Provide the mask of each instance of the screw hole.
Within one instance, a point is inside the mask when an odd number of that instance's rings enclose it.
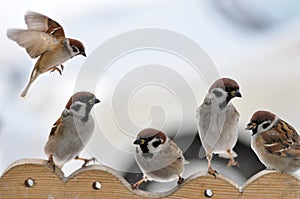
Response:
[[[97,181],[93,183],[93,187],[95,190],[99,190],[103,187],[102,186],[101,182]]]
[[[33,187],[35,183],[35,182],[32,178],[28,178],[27,181],[26,179],[24,183],[26,187]]]
[[[210,189],[206,189],[204,193],[204,195],[208,198],[214,197],[213,196],[213,191]]]

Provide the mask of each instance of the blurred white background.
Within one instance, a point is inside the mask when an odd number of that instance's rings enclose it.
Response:
[[[67,36],[81,40],[85,45],[87,55],[91,54],[99,45],[114,36],[124,32],[142,28],[157,28],[171,30],[184,35],[200,45],[206,52],[214,63],[219,75],[231,77],[239,82],[243,98],[232,102],[237,106],[241,116],[240,124],[241,128],[239,142],[249,146],[250,142],[250,133],[243,130],[253,112],[259,109],[270,110],[300,130],[300,121],[297,113],[300,109],[299,99],[300,71],[300,12],[300,2],[296,0],[281,1],[277,0],[238,0],[211,1],[197,0],[184,1],[180,0],[137,0],[65,1],[54,0],[50,1],[39,1],[35,0],[21,1],[11,0],[1,2],[0,35],[1,52],[0,97],[1,110],[0,115],[0,174],[13,162],[21,158],[46,158],[43,152],[43,148],[49,134],[52,125],[60,115],[67,101],[74,91],[74,86],[81,66],[86,60],[82,57],[78,56],[64,64],[65,68],[61,77],[57,72],[43,74],[33,85],[26,99],[21,99],[20,94],[28,80],[29,75],[36,60],[31,60],[24,50],[14,42],[6,38],[6,31],[10,28],[27,28],[23,19],[25,13],[29,10],[45,14],[60,23],[64,28]],[[103,96],[97,96],[103,103],[96,106],[94,112],[105,115],[109,108],[105,106],[105,100],[110,97],[98,91]],[[122,170],[131,167],[133,159],[130,153],[117,159],[115,163],[122,162]],[[82,164],[72,160],[63,169],[68,176]],[[206,169],[205,161],[201,167],[189,165],[190,169],[188,173]],[[202,104],[206,89],[196,95],[197,104]],[[135,113],[138,123],[144,125],[149,124],[141,119],[142,113]],[[123,143],[130,151],[134,147],[131,143]],[[235,177],[231,177],[242,184],[246,179]],[[118,155],[105,150],[103,151],[111,157]],[[164,63],[164,55],[154,63]],[[99,147],[103,146],[107,143],[99,140]],[[83,151],[82,156],[90,156],[89,152]],[[197,132],[193,132],[191,127],[191,134],[196,136]],[[143,59],[137,55],[134,59]],[[136,132],[132,132],[133,141]],[[107,160],[98,160],[105,163]]]

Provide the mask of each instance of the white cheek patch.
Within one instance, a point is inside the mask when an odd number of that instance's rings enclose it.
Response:
[[[74,102],[71,108],[77,112],[77,113],[81,115],[85,115],[86,113],[86,104],[79,101],[75,102]]]
[[[267,128],[264,128],[264,126],[266,123],[270,123],[269,119],[268,121],[266,121],[262,123],[258,126],[257,131],[260,133],[265,131],[269,129],[270,128],[270,124]]]
[[[266,131],[270,129],[275,125],[278,120],[278,117],[276,117],[272,123],[271,120],[264,121],[264,122],[259,125],[258,124],[257,131],[259,133]],[[270,125],[267,125],[268,124]]]
[[[71,47],[72,49],[72,53],[71,54],[75,55],[79,54],[79,50],[76,46],[72,45]]]
[[[156,148],[155,145],[156,147],[156,142],[160,142],[162,141],[158,138],[153,138],[152,140],[148,142],[148,148],[150,153],[153,153],[157,151],[161,150],[163,144],[159,144]]]
[[[225,101],[223,100],[226,100],[227,96],[227,92],[220,88],[215,88],[217,89],[214,89],[210,95],[211,95],[211,97],[212,101],[217,102],[219,104]]]

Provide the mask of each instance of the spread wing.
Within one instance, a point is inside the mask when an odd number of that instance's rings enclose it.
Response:
[[[44,15],[34,12],[29,11],[25,16],[25,21],[29,30],[35,30],[37,31],[46,33],[56,38],[60,39],[65,37],[65,34],[63,29],[61,25],[55,21],[48,17]]]
[[[43,32],[39,32],[34,30],[11,29],[10,28],[7,32],[7,37],[15,41],[22,47],[24,47],[31,58],[35,58],[39,56],[45,52],[45,51],[49,50],[51,46],[59,44],[58,40],[51,36]]]
[[[28,12],[25,16],[25,21],[27,25],[28,29],[27,30],[17,29],[11,29],[7,31],[7,37],[15,41],[22,47],[24,47],[31,58],[37,58],[46,51],[52,46],[59,43],[59,39],[60,40],[65,38],[65,34],[63,29],[60,24],[44,15],[38,13],[32,12]]]
[[[262,137],[264,141],[264,146],[267,150],[269,152],[273,154],[279,155],[284,157],[288,157],[300,160],[300,138],[295,129],[287,123],[281,120],[279,120],[277,124],[271,129],[261,134]]]

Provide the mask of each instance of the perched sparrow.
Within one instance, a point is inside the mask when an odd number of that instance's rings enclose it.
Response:
[[[206,153],[206,157],[208,161],[208,173],[215,176],[217,172],[212,169],[211,162],[213,154],[217,154],[221,157],[230,159],[227,166],[236,165],[237,163],[234,159],[237,155],[232,149],[235,145],[237,141],[238,135],[238,128],[239,114],[235,107],[230,103],[230,100],[235,97],[241,97],[241,93],[239,91],[239,85],[234,80],[227,78],[222,78],[214,82],[210,88],[202,104],[197,110],[196,116],[198,121],[198,132],[200,136],[201,141]]]
[[[26,87],[20,96],[25,97],[31,85],[39,75],[48,71],[53,71],[57,70],[60,74],[64,68],[62,64],[71,58],[77,55],[81,55],[86,56],[85,49],[83,45],[80,41],[73,39],[65,38],[65,34],[63,29],[61,25],[55,21],[41,14],[33,12],[28,12],[25,16],[25,20],[28,29],[9,29],[7,32],[7,37],[15,41],[22,47],[24,47],[31,58],[39,58],[34,67],[31,74],[30,79]],[[61,69],[57,68],[60,64]]]
[[[85,161],[84,166],[90,161],[95,159],[86,159],[77,157],[84,148],[90,139],[93,133],[94,129],[94,121],[90,113],[91,110],[94,105],[95,104],[100,102],[95,96],[94,94],[87,92],[78,92],[71,97],[66,106],[60,117],[54,124],[51,130],[50,135],[46,144],[44,148],[45,153],[48,157],[50,163],[55,167],[54,164],[60,168],[67,162],[73,158]]]
[[[295,129],[290,125],[271,112],[265,111],[256,111],[253,115],[249,124],[247,125],[246,130],[252,130],[251,146],[259,158],[262,163],[269,169],[274,169],[278,170],[282,172],[288,172],[292,173],[296,171],[300,168],[300,137],[297,133]]]
[[[138,145],[135,152],[135,158],[138,164],[144,175],[142,179],[132,185],[133,190],[134,189],[138,188],[139,185],[145,181],[152,180],[160,182],[167,182],[175,180],[173,179],[178,179],[177,183],[180,184],[185,180],[181,177],[184,169],[184,164],[185,160],[182,152],[174,142],[162,132],[155,129],[149,128],[143,130],[139,132],[135,141],[134,140],[134,144]]]

